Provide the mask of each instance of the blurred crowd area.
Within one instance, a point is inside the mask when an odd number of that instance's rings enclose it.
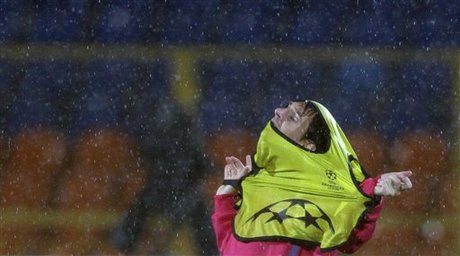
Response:
[[[358,254],[365,255],[457,255],[460,245],[458,210],[458,101],[459,86],[460,4],[455,1],[209,1],[2,1],[0,6],[0,84],[0,254],[116,254],[118,250],[111,240],[111,231],[144,190],[145,186],[158,186],[156,199],[163,198],[176,208],[190,207],[167,189],[197,185],[193,198],[207,202],[207,209],[212,211],[212,195],[221,183],[225,155],[241,157],[254,153],[258,134],[273,115],[274,109],[293,99],[313,99],[325,105],[337,119],[357,152],[363,167],[373,176],[390,171],[413,170],[414,189],[400,197],[387,200],[374,237]],[[195,235],[193,221],[177,225],[170,215],[155,211],[147,219],[133,252],[137,254],[204,254]],[[182,168],[192,157],[207,159],[209,167],[187,171]],[[187,156],[192,147],[201,149],[202,155]]]
[[[297,45],[334,45],[338,43],[353,46],[402,46],[447,47],[459,45],[458,36],[460,24],[459,17],[459,3],[455,1],[406,0],[397,1],[343,0],[326,1],[292,0],[276,1],[272,0],[254,1],[228,1],[222,0],[188,1],[179,0],[165,1],[146,0],[140,1],[109,0],[105,1],[77,0],[64,1],[52,0],[13,1],[3,0],[0,7],[4,17],[0,25],[0,40],[4,42],[64,42],[131,43],[194,44],[213,43],[230,45],[237,44],[263,45],[267,43]]]

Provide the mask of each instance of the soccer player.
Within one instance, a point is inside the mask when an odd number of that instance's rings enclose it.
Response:
[[[355,252],[371,237],[382,207],[381,196],[393,196],[411,188],[410,171],[387,173],[374,178],[368,176],[358,162],[358,158],[340,127],[327,109],[319,103],[312,101],[293,101],[289,105],[275,110],[274,116],[262,132],[259,138],[256,152],[253,157],[247,156],[245,165],[236,157],[226,157],[226,165],[224,171],[224,184],[218,188],[215,197],[215,207],[212,219],[219,251],[223,255],[337,255],[339,251],[347,253]]]

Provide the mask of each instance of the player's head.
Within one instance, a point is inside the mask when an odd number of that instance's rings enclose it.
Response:
[[[330,143],[330,131],[321,114],[314,102],[306,100],[296,100],[290,102],[284,106],[275,109],[274,117],[271,120],[274,126],[282,133],[290,139],[309,150],[317,152],[326,152]]]

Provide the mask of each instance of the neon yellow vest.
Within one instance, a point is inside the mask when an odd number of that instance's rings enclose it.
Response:
[[[322,154],[309,151],[282,135],[270,122],[261,133],[254,158],[256,166],[260,169],[256,173],[245,178],[242,182],[242,199],[239,203],[240,208],[234,220],[234,231],[237,238],[243,241],[287,241],[299,244],[310,245],[319,245],[321,249],[332,249],[346,242],[352,231],[367,208],[366,205],[373,200],[364,195],[358,188],[361,181],[367,177],[357,161],[356,155],[341,129],[328,110],[318,102],[313,102],[319,110],[330,129],[331,141],[328,151]]]

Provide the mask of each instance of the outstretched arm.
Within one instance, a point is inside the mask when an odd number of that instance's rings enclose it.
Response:
[[[227,240],[232,234],[232,222],[234,217],[237,213],[237,211],[234,207],[237,197],[237,188],[233,185],[221,185],[218,189],[214,198],[214,212],[212,216],[212,222],[216,237],[217,245],[221,254]],[[241,161],[237,158],[232,156],[233,157],[226,157],[226,161],[227,163],[224,169],[224,179],[225,183],[233,184],[238,183],[240,179],[247,175],[252,169],[251,157],[246,155],[246,165],[243,165]]]
[[[402,172],[392,172],[381,175],[380,179],[375,187],[374,192],[376,195],[387,196],[393,196],[398,195],[402,192],[408,190],[412,188],[412,184],[409,177],[413,176],[411,171],[404,171]]]
[[[224,184],[219,187],[215,195],[228,194],[237,194],[237,189],[236,184],[252,170],[252,163],[251,158],[248,154],[246,157],[246,166],[237,158],[232,156],[225,158],[227,163],[224,169]]]
[[[346,253],[351,253],[355,252],[366,242],[371,239],[376,226],[377,219],[379,218],[382,207],[382,201],[377,196],[393,196],[398,195],[402,192],[412,188],[412,184],[409,178],[413,173],[409,171],[405,171],[403,172],[393,172],[384,174],[376,178],[368,178],[361,183],[361,188],[363,192],[367,194],[367,195],[376,199],[376,204],[366,212],[363,218],[353,231],[349,239],[339,250]]]

